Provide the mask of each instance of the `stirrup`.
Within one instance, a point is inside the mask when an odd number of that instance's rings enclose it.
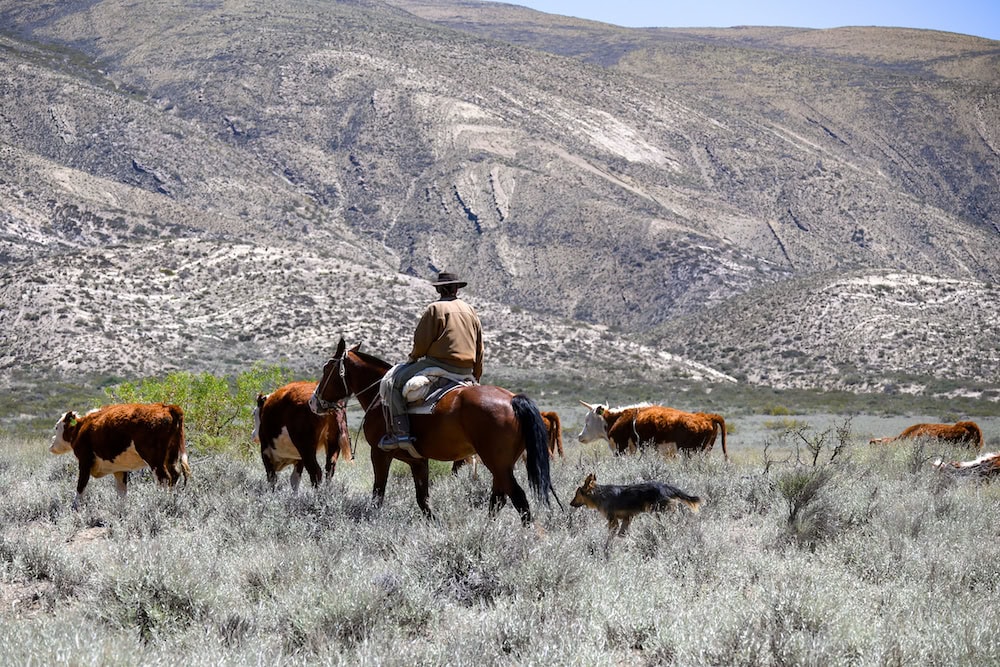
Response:
[[[386,434],[379,442],[377,446],[381,451],[390,452],[400,449],[404,449],[409,455],[415,458],[423,458],[416,450],[414,446],[415,438],[409,435],[399,436]]]

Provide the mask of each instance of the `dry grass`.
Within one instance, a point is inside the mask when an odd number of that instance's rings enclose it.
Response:
[[[431,489],[436,521],[420,518],[407,474],[392,475],[385,507],[376,512],[368,504],[372,473],[363,451],[355,465],[341,465],[331,484],[292,496],[284,482],[271,494],[260,466],[215,454],[194,460],[191,486],[167,493],[138,478],[121,505],[107,480],[94,480],[80,512],[69,510],[76,470],[68,460],[42,457],[43,441],[6,441],[0,455],[0,601],[0,638],[11,664],[49,664],[72,657],[74,664],[463,664],[611,665],[616,664],[991,664],[1000,659],[996,590],[1000,516],[998,486],[939,476],[927,465],[912,465],[925,453],[918,445],[876,450],[859,444],[863,439],[841,430],[824,448],[845,447],[834,463],[776,462],[767,473],[758,464],[723,464],[717,457],[665,461],[655,456],[611,458],[603,448],[571,447],[568,459],[554,463],[553,482],[564,500],[588,471],[611,483],[651,479],[665,480],[706,499],[701,512],[639,516],[627,537],[606,544],[605,522],[595,512],[536,509],[536,524],[525,530],[509,506],[492,520],[486,517],[489,475],[452,477],[439,467]]]

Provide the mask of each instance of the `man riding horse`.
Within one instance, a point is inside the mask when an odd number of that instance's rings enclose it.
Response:
[[[481,377],[484,348],[481,322],[472,307],[458,297],[458,290],[468,284],[452,273],[441,272],[433,284],[440,298],[427,307],[414,332],[413,345],[407,362],[399,365],[386,375],[384,410],[387,432],[377,445],[382,451],[391,451],[402,448],[415,457],[420,457],[413,445],[416,439],[411,436],[406,403],[402,390],[407,381],[429,368],[440,368],[454,375],[467,376],[469,380],[478,383]]]

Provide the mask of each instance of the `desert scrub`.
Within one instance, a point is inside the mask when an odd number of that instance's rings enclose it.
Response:
[[[162,490],[146,474],[134,476],[124,504],[109,480],[94,480],[78,512],[71,511],[75,466],[64,459],[39,457],[42,440],[0,450],[0,517],[0,639],[10,664],[189,664],[572,665],[665,664],[995,664],[1000,658],[1000,611],[995,604],[999,557],[1000,486],[941,476],[927,465],[914,466],[917,445],[872,449],[835,430],[803,433],[800,456],[785,456],[768,466],[723,462],[718,454],[666,460],[652,452],[618,457],[580,447],[552,463],[552,483],[565,504],[587,472],[595,472],[601,484],[657,479],[703,498],[702,510],[639,515],[626,536],[608,541],[606,521],[594,510],[547,508],[530,499],[535,524],[525,529],[510,505],[489,519],[490,473],[435,476],[429,497],[436,518],[426,521],[416,506],[409,474],[392,475],[382,509],[371,508],[371,465],[363,442],[356,463],[339,465],[332,480],[294,495],[286,485],[270,492],[260,462],[224,452],[192,455],[189,486]],[[820,506],[831,521],[820,531],[806,520]],[[853,446],[831,462],[831,453],[842,436]],[[823,444],[815,461],[805,442]]]
[[[249,437],[253,427],[252,414],[258,393],[267,393],[292,380],[290,372],[282,367],[257,364],[233,377],[216,376],[206,372],[196,374],[179,370],[160,378],[146,378],[138,382],[123,382],[106,389],[107,397],[117,403],[160,402],[180,405],[185,414],[185,436],[192,453],[227,451],[249,457],[254,454]]]

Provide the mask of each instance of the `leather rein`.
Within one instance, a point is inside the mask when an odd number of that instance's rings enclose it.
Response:
[[[322,395],[333,374],[327,374],[322,382],[314,392],[316,407],[321,412],[317,414],[325,414],[337,410],[344,411],[345,415],[344,423],[346,424],[346,409],[347,403],[351,396],[356,396],[377,386],[381,381],[381,377],[357,393],[351,390],[346,380],[346,370],[343,357],[331,359],[337,363],[337,373],[344,390],[344,397],[334,401],[329,401],[323,398]],[[368,413],[377,405],[374,399],[365,410],[362,419],[362,427],[358,429],[351,447],[352,458],[356,450],[357,443],[363,430],[363,425]]]

